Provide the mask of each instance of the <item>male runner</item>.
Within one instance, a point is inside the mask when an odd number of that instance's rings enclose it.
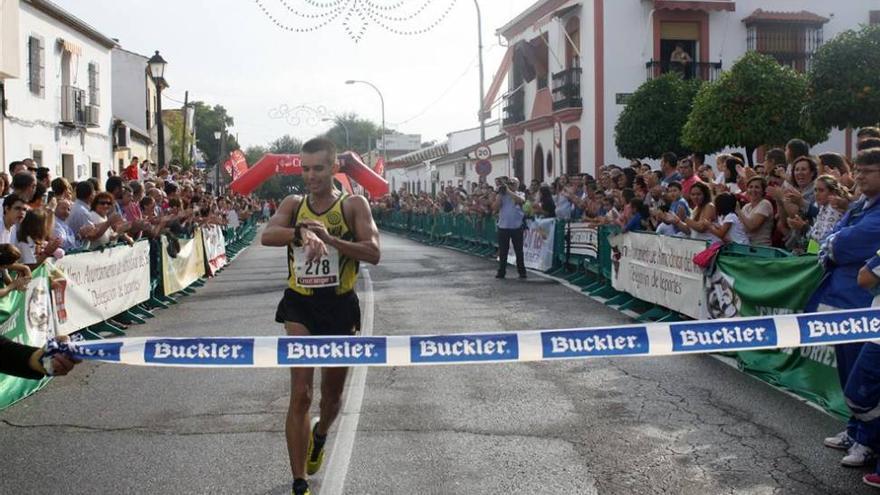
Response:
[[[284,199],[262,234],[262,244],[268,246],[288,246],[289,285],[276,311],[276,321],[283,324],[289,336],[327,335],[350,335],[360,328],[360,309],[355,289],[360,261],[378,264],[380,257],[378,232],[372,218],[368,202],[363,196],[350,196],[334,188],[333,178],[338,169],[335,145],[327,139],[317,138],[304,143],[301,153],[302,176],[308,191],[306,196],[291,195]],[[320,418],[310,429],[310,412],[314,368],[292,368],[290,401],[286,425],[286,438],[294,481],[292,491],[296,495],[310,494],[307,476],[316,473],[323,461],[326,436],[341,407],[341,399],[348,368],[322,368]]]

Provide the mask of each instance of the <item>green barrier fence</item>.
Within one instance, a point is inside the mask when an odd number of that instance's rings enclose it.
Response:
[[[724,275],[739,297],[738,316],[795,313],[800,312],[809,296],[818,283],[821,273],[814,256],[794,256],[781,249],[730,244],[724,247],[717,258],[718,272]],[[613,254],[609,239],[621,231],[618,226],[595,226],[595,256],[573,254],[571,247],[571,222],[558,220],[554,245],[553,266],[547,273],[580,287],[582,291],[609,306],[625,312],[640,322],[667,322],[691,319],[670,309],[638,299],[636,294],[621,293],[612,287]],[[837,379],[832,349],[825,347],[734,353],[741,370],[769,383],[792,392],[818,405],[837,417],[845,418],[848,414]],[[373,213],[378,227],[429,244],[446,246],[473,254],[494,257],[497,247],[493,218],[454,214],[431,215],[385,211]],[[776,280],[786,280],[792,283],[767,283]]]

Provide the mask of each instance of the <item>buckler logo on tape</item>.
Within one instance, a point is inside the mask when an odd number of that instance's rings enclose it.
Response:
[[[288,337],[278,339],[277,359],[279,365],[304,364],[316,365],[323,364],[335,365],[354,364],[382,364],[386,363],[387,350],[386,339],[381,337],[362,337],[318,338],[312,337],[306,338]]]
[[[145,363],[191,365],[252,365],[254,361],[254,339],[240,338],[197,338],[195,339],[150,339],[146,341],[144,349],[144,359]]]
[[[120,355],[123,344],[120,342],[112,343],[92,342],[88,343],[70,342],[69,346],[74,355],[86,359],[99,359],[105,361],[120,361]]]
[[[683,323],[670,325],[671,336],[673,343],[673,351],[682,352],[751,348],[775,347],[777,343],[777,329],[773,319],[747,319],[739,321],[729,322]]]
[[[635,327],[543,332],[541,336],[542,342],[543,358],[548,359],[594,356],[631,355],[647,354],[651,352],[646,327]]]
[[[518,339],[516,334],[475,334],[473,335],[460,335],[421,337],[412,337],[410,342],[411,356],[411,362],[415,363],[438,362],[469,362],[511,360],[518,360],[519,356]]]
[[[797,317],[802,344],[864,339],[873,336],[880,338],[880,319],[876,315],[876,311],[861,311],[839,314],[819,314]]]

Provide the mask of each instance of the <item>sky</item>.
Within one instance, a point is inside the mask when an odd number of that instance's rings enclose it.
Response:
[[[110,38],[118,38],[122,48],[149,56],[157,49],[168,63],[165,76],[171,87],[163,92],[163,108],[179,108],[188,89],[190,99],[223,105],[235,119],[234,131],[242,146],[264,145],[286,133],[304,140],[327,131],[333,122],[322,122],[320,118],[351,112],[380,123],[381,111],[378,94],[366,84],[346,85],[348,79],[366,80],[379,87],[385,99],[386,126],[404,133],[421,134],[423,141],[442,141],[449,132],[478,126],[478,77],[476,10],[472,0],[150,0],[52,0]],[[536,0],[480,0],[483,24],[485,88],[490,85],[506,49],[495,32]],[[299,120],[278,118],[284,108],[304,107]],[[415,31],[419,34],[398,34],[392,31]],[[286,30],[274,24],[269,15],[275,18]],[[351,39],[362,32],[359,41]]]

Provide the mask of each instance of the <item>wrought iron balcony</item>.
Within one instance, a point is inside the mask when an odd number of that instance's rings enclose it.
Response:
[[[722,66],[722,62],[690,62],[686,63],[666,61],[658,61],[650,60],[646,65],[648,80],[656,78],[667,73],[679,73],[686,79],[699,79],[705,81],[713,81],[717,79],[721,71]]]
[[[553,84],[552,88],[553,110],[555,111],[567,108],[578,108],[582,107],[581,83],[582,71],[581,67],[573,67],[554,74],[552,78]]]
[[[503,117],[502,124],[505,126],[516,124],[525,120],[525,92],[523,86],[504,96]]]

